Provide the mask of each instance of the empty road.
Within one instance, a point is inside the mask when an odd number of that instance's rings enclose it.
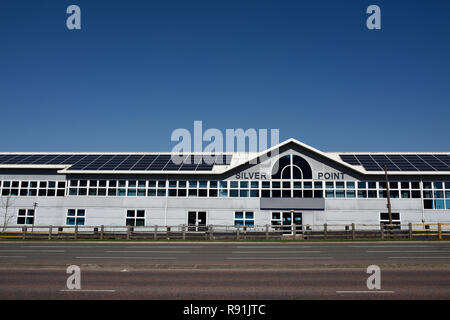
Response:
[[[158,242],[0,242],[0,299],[450,299],[450,242],[424,242],[266,242],[262,243],[240,242],[219,243],[201,242],[172,243]],[[70,265],[77,265],[81,267],[82,290],[71,291],[66,288],[67,273],[66,268]],[[366,267],[374,264],[380,266],[382,283],[381,290],[368,290],[366,283],[368,276]]]

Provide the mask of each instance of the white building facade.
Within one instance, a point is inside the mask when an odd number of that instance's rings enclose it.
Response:
[[[380,224],[387,220],[387,189],[384,165],[387,170],[394,223],[450,222],[450,153],[332,153],[322,152],[296,140],[290,139],[266,151],[259,153],[213,155],[214,163],[205,161],[206,154],[185,155],[182,163],[174,163],[172,153],[0,153],[0,224],[11,226],[101,226],[117,226],[238,225],[250,227],[268,225],[276,226],[338,224]]]

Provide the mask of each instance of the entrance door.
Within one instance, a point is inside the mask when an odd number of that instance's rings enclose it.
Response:
[[[282,212],[281,220],[279,224],[280,226],[281,224],[281,229],[283,230],[283,234],[292,234],[292,226],[295,225],[296,231],[296,233],[301,233],[302,231],[302,213],[300,212],[284,211],[286,212]]]
[[[189,211],[188,214],[188,230],[191,231],[205,231],[206,229],[206,212],[204,211]]]

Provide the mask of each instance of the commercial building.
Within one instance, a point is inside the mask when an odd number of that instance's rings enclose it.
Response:
[[[64,226],[69,225],[104,226],[164,226],[189,225],[194,228],[210,225],[241,225],[249,227],[257,225],[296,225],[347,224],[379,224],[387,221],[387,189],[384,168],[387,168],[393,223],[450,222],[450,153],[372,153],[322,152],[296,140],[290,139],[266,151],[258,153],[208,154],[192,154],[180,156],[168,153],[0,153],[0,224],[12,226]]]

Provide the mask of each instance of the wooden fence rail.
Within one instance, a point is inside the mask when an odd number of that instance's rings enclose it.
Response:
[[[383,225],[363,224],[353,224],[344,225],[331,224],[315,225],[301,225],[283,226],[277,225],[249,226],[215,225],[200,226],[196,225],[158,226],[98,226],[8,226],[0,230],[0,239],[26,240],[28,239],[41,240],[80,240],[85,239],[108,240],[312,240],[316,239],[331,240],[394,239],[427,239],[450,240],[450,223],[404,224]]]

